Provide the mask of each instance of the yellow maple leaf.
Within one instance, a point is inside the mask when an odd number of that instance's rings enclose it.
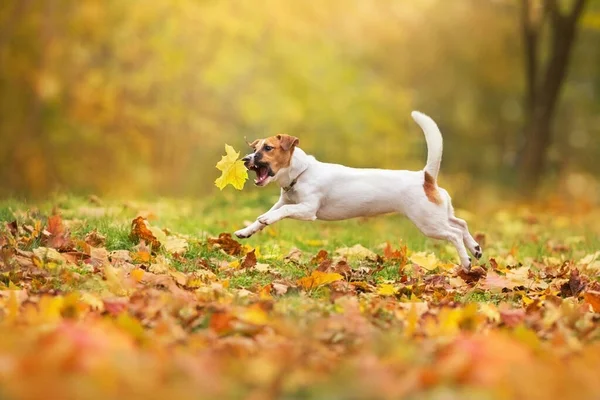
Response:
[[[411,255],[410,260],[414,263],[420,266],[429,271],[434,270],[437,266],[438,261],[435,255],[431,253],[422,252],[418,252]]]
[[[337,273],[327,273],[315,270],[311,274],[310,276],[304,277],[298,280],[298,284],[307,290],[313,289],[319,286],[324,285],[343,279],[343,276]]]
[[[399,290],[392,285],[390,284],[382,284],[378,286],[377,290],[377,294],[385,296],[390,296],[395,295],[398,291]]]
[[[240,153],[235,151],[231,146],[225,144],[226,155],[216,164],[216,168],[222,171],[222,175],[215,180],[215,184],[221,191],[227,184],[231,184],[235,188],[241,191],[248,177],[247,169],[242,161],[238,159]]]
[[[336,253],[343,257],[345,257],[349,260],[376,259],[377,254],[370,250],[359,244],[357,244],[351,247],[340,248],[335,250]]]

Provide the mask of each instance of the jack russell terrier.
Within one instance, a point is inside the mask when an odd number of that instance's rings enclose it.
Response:
[[[271,209],[257,218],[255,222],[234,233],[239,238],[247,238],[284,218],[312,221],[317,219],[330,221],[390,213],[400,213],[405,215],[428,237],[450,241],[456,248],[463,268],[469,269],[472,263],[466,248],[478,259],[482,256],[482,249],[470,234],[466,221],[455,217],[449,194],[436,183],[442,156],[443,142],[441,133],[436,123],[425,114],[413,110],[411,116],[424,132],[428,148],[427,162],[424,170],[417,171],[351,168],[343,165],[320,162],[297,147],[299,139],[293,136],[282,134],[248,143],[255,151],[243,158],[246,167],[256,172],[255,184],[262,187],[273,181],[278,183],[281,188],[280,198]]]

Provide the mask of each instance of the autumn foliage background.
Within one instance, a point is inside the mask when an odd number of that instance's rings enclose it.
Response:
[[[422,168],[425,153],[424,138],[408,114],[413,108],[431,114],[441,126],[445,140],[443,179],[454,192],[471,193],[482,186],[499,187],[499,193],[525,189],[516,184],[524,142],[525,77],[519,1],[361,1],[293,2],[266,0],[259,5],[249,1],[155,0],[143,2],[46,0],[42,1],[7,0],[0,8],[0,139],[0,194],[42,196],[55,190],[106,195],[182,195],[205,196],[213,192],[214,166],[226,142],[242,150],[247,139],[283,132],[300,137],[302,147],[320,159],[352,165],[388,168]],[[549,192],[597,197],[598,156],[600,152],[599,120],[600,6],[597,0],[591,0],[577,25],[578,30],[555,118],[543,178]],[[532,1],[533,14],[541,14],[542,2]],[[540,63],[548,57],[548,49],[540,44]],[[563,9],[572,2],[559,1]]]
[[[280,1],[148,0],[6,0],[0,3],[0,399],[335,399],[596,399],[600,390],[600,189],[597,177],[600,170],[600,0],[376,0]],[[414,108],[429,114],[439,123],[445,139],[440,182],[452,195],[457,215],[465,219],[485,254],[468,272],[459,268],[454,246],[426,238],[401,215],[333,222],[283,220],[242,242],[230,236],[270,207],[278,197],[276,187],[216,190],[226,142],[232,160],[250,139],[281,132],[299,136],[301,147],[321,160],[362,167],[421,169],[425,162],[425,138],[409,116]],[[555,103],[549,101],[555,87],[560,89]]]

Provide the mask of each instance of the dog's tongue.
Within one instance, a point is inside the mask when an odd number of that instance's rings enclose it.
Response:
[[[255,178],[255,183],[257,184],[261,183],[267,179],[268,175],[268,169],[265,167],[260,167],[256,170],[257,176],[256,180]]]

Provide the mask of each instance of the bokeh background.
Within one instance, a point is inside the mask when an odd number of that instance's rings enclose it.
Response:
[[[440,181],[453,193],[533,194],[584,198],[597,202],[600,190],[595,178],[600,171],[600,0],[318,0],[294,1],[272,0],[3,0],[0,6],[0,196],[42,197],[57,191],[118,196],[208,196],[216,191],[213,182],[219,172],[214,167],[228,143],[245,153],[245,140],[283,132],[300,137],[302,147],[322,160],[364,167],[423,168],[426,152],[423,134],[409,117],[414,108],[432,115],[442,129],[446,144]]]

